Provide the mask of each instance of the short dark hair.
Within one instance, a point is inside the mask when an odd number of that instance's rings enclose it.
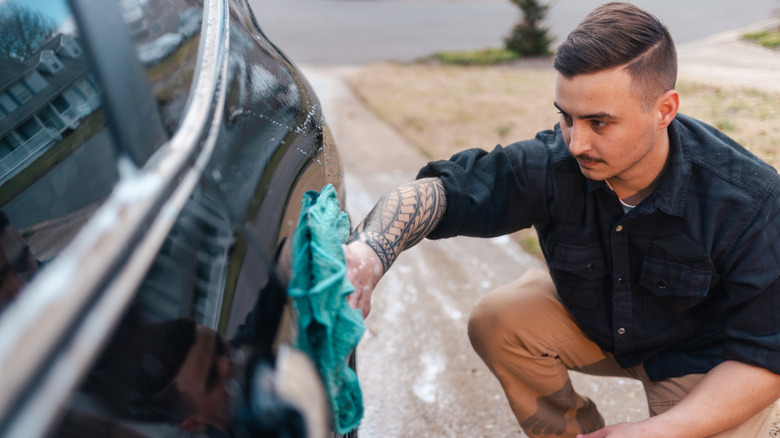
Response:
[[[554,59],[554,66],[559,73],[568,79],[578,75],[595,73],[622,66],[626,67],[644,107],[649,108],[656,99],[668,90],[674,89],[677,75],[677,57],[674,42],[667,28],[653,15],[629,3],[619,2],[611,2],[596,8],[573,30],[559,47]]]

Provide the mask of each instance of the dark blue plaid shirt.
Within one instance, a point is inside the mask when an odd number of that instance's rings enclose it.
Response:
[[[559,127],[539,133],[534,139],[487,151],[476,149],[464,151],[446,161],[430,162],[417,177],[439,176],[444,181],[448,203],[444,218],[429,238],[435,239],[459,235],[491,237],[534,226],[561,300],[587,334],[625,368],[643,364],[651,380],[706,372],[725,360],[736,360],[780,373],[780,181],[777,171],[716,129],[680,114],[669,127],[670,155],[659,186],[635,208],[625,214],[617,196],[602,182],[585,179],[564,143]]]

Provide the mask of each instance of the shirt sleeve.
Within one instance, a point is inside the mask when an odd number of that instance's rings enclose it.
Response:
[[[434,239],[457,236],[492,237],[509,233],[531,226],[535,221],[547,216],[547,199],[550,199],[552,179],[550,174],[552,153],[548,143],[554,141],[555,135],[552,131],[545,131],[532,140],[516,143],[505,147],[497,146],[490,152],[480,149],[471,149],[456,154],[449,160],[431,162],[419,171],[417,178],[439,177],[443,182],[447,196],[447,208],[444,216],[437,227],[428,237]]]
[[[733,266],[724,276],[724,287],[728,300],[735,304],[729,310],[724,321],[723,332],[727,340],[725,347],[725,358],[761,367],[780,375],[780,247],[778,243],[780,239],[780,196],[776,187],[771,196],[762,203],[757,218],[746,227],[746,232],[739,238],[732,251]]]

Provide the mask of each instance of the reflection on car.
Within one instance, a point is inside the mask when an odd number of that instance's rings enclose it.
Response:
[[[0,436],[176,436],[200,430],[208,436],[332,436],[332,415],[319,374],[308,357],[296,349],[295,315],[286,292],[286,277],[277,262],[297,224],[303,193],[332,184],[344,202],[341,164],[314,92],[294,64],[263,34],[244,0],[42,0],[29,3],[11,0],[0,3],[0,326]]]

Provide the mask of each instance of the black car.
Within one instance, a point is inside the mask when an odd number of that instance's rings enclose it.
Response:
[[[295,313],[286,294],[286,268],[279,258],[297,225],[304,193],[332,185],[343,205],[344,198],[340,160],[311,87],[292,62],[264,36],[245,0],[10,0],[0,4],[0,268],[0,437],[182,436],[186,430],[211,436],[331,436],[334,416],[321,377],[311,359],[296,348]]]

